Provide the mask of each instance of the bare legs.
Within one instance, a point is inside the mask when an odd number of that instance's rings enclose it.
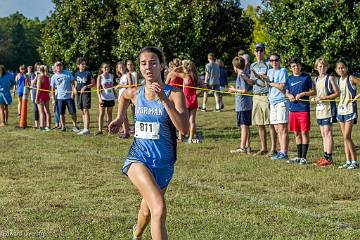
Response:
[[[143,164],[139,163],[133,163],[130,167],[128,173],[127,173],[131,181],[139,191],[143,198],[139,212],[138,217],[137,226],[135,234],[136,237],[142,236],[141,235],[149,222],[151,223],[151,235],[153,240],[168,240],[165,224],[166,218],[166,207],[165,203],[164,194],[165,190],[162,191],[157,185],[153,176],[149,171]]]

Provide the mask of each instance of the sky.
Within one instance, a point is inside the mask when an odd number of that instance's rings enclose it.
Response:
[[[5,17],[9,15],[18,11],[27,17],[33,19],[37,16],[40,20],[44,20],[50,13],[54,6],[50,0],[0,0],[0,17]],[[241,0],[243,8],[246,8],[248,4],[256,6],[261,4],[261,0]]]

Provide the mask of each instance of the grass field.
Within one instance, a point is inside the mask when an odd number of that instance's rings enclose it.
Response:
[[[166,194],[168,211],[167,226],[170,239],[350,239],[360,239],[360,193],[359,188],[360,170],[340,170],[336,167],[344,162],[344,152],[339,125],[335,125],[335,144],[334,159],[336,166],[321,168],[313,165],[301,166],[289,165],[283,162],[275,162],[263,157],[253,157],[249,155],[231,155],[228,150],[238,147],[239,141],[239,132],[235,124],[234,99],[230,96],[225,96],[225,112],[198,112],[198,129],[203,132],[204,140],[201,144],[179,144],[178,149],[178,158],[175,174]],[[10,108],[10,125],[0,129],[0,238],[21,239],[34,239],[41,237],[48,239],[130,239],[131,228],[135,221],[140,200],[140,196],[127,178],[119,172],[133,139],[124,140],[113,136],[79,136],[69,131],[64,133],[54,130],[50,132],[39,132],[30,128],[23,130],[13,128],[17,123],[15,102]],[[319,130],[312,120],[311,141],[308,159],[313,162],[319,158],[322,151],[322,143]],[[252,151],[259,149],[257,129],[252,128]],[[92,119],[92,132],[96,131],[97,102],[93,100]],[[355,145],[360,145],[359,126],[355,126],[353,134]],[[291,134],[290,157],[295,156],[296,145]],[[150,232],[148,228],[143,239],[150,239]],[[209,102],[209,107],[214,106],[212,97]],[[28,121],[32,125],[32,112]]]

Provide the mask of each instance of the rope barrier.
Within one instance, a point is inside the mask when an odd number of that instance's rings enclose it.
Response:
[[[205,88],[190,86],[185,86],[181,84],[172,83],[168,85],[182,87],[199,90],[204,91],[219,93],[223,93],[232,95],[236,95],[239,94],[239,95],[252,97],[256,96],[256,94],[250,93],[242,93],[225,91],[209,89],[210,88]],[[142,86],[142,84],[133,84],[131,85],[119,85],[106,89],[114,89],[125,88]],[[319,102],[340,102],[340,99],[336,98],[338,99],[328,100],[322,100]],[[296,101],[298,101],[314,103],[316,103],[309,99],[300,99]],[[45,89],[40,89],[40,91],[44,91],[47,92],[52,93],[53,91]],[[96,88],[95,90],[91,90],[83,91],[84,92],[97,92]],[[360,99],[356,98],[357,99],[349,99],[349,101],[360,101]],[[37,89],[37,88],[29,86],[24,86],[31,89]],[[72,91],[68,91],[65,93],[72,93]],[[105,89],[101,89],[102,92]]]

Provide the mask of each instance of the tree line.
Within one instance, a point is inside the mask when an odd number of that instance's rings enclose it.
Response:
[[[40,60],[47,64],[51,64],[57,60],[63,61],[67,67],[74,68],[75,60],[78,56],[87,57],[92,69],[97,69],[101,63],[128,59],[135,59],[139,50],[146,45],[153,45],[161,47],[169,60],[175,57],[192,60],[199,66],[204,66],[207,53],[212,52],[230,65],[232,58],[240,48],[252,52],[255,41],[265,41],[268,50],[280,53],[285,63],[292,57],[296,55],[302,58],[307,70],[311,70],[316,58],[323,56],[333,63],[339,58],[346,60],[354,72],[360,70],[360,33],[360,4],[355,0],[306,0],[302,1],[284,0],[263,0],[261,7],[256,9],[250,8],[244,11],[239,0],[90,0],[86,1],[78,0],[71,1],[53,0],[55,7],[51,15],[43,23],[39,19],[31,20],[18,13],[5,18],[0,18],[0,62],[13,70],[21,64],[31,64]]]

